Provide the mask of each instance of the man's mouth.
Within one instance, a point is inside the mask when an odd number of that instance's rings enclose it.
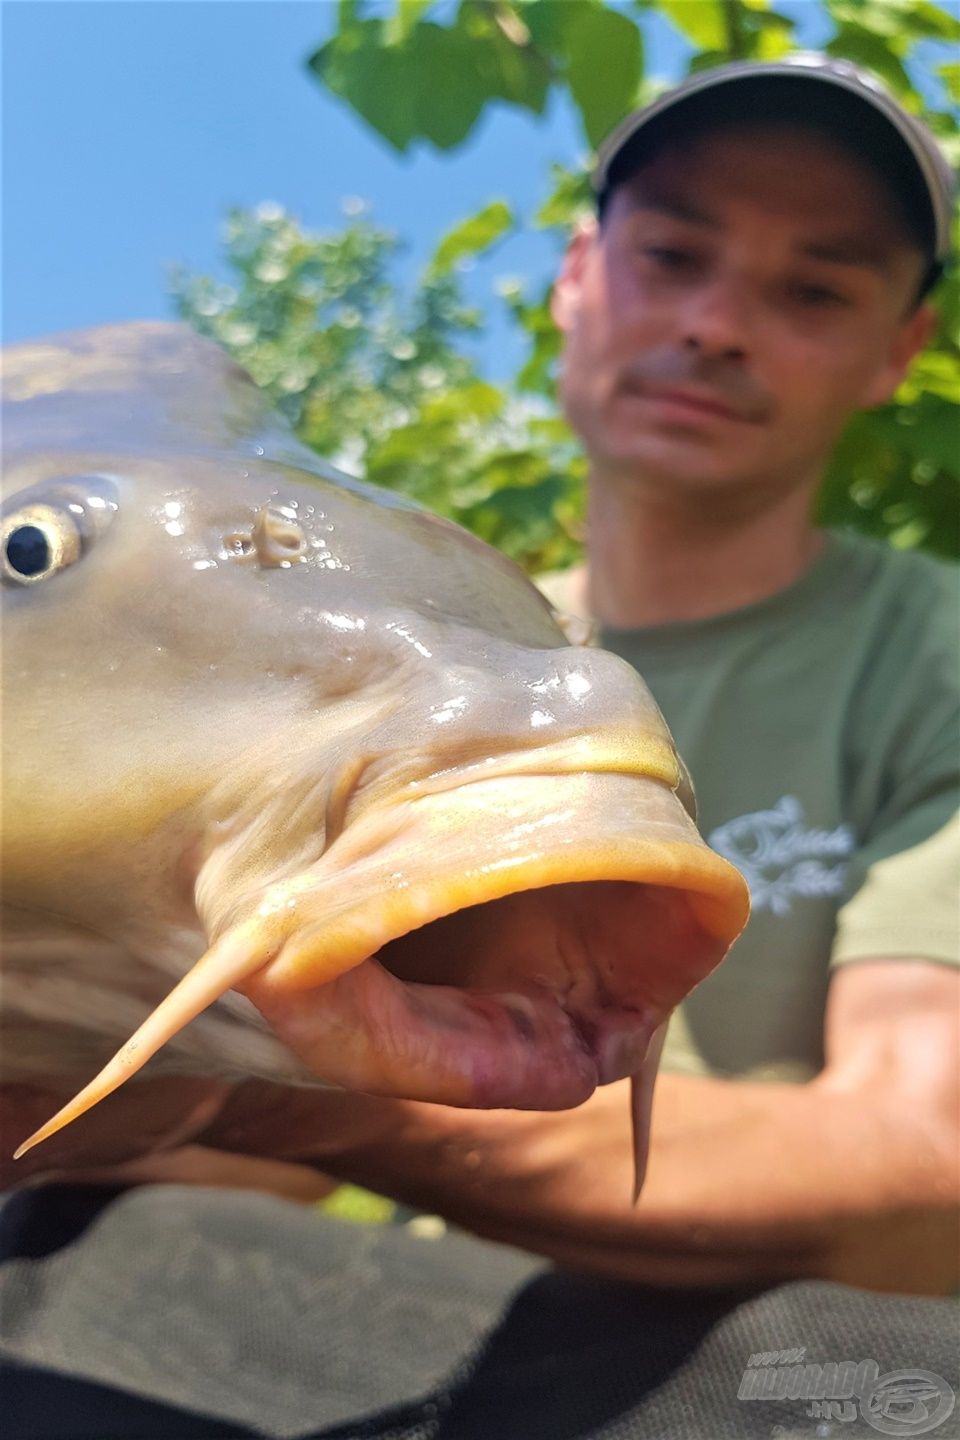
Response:
[[[625,366],[616,383],[619,395],[642,404],[663,423],[696,428],[720,423],[761,424],[768,415],[770,402],[750,374],[737,368],[703,365],[703,375],[693,373],[687,361],[671,353],[667,355],[639,360]]]
[[[630,396],[648,405],[662,422],[684,425],[700,425],[717,421],[737,423],[756,423],[755,417],[741,407],[735,407],[706,391],[673,387],[657,388],[631,382],[625,389]]]
[[[743,422],[746,417],[730,406],[708,395],[698,392],[675,389],[663,389],[650,392],[650,399],[663,410],[698,416],[719,418],[723,420]]]

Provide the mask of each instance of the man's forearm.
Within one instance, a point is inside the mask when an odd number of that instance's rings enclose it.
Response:
[[[826,1094],[819,1085],[760,1085],[663,1075],[658,1082],[648,1176],[638,1207],[630,1205],[632,1167],[626,1088],[609,1086],[577,1111],[546,1114],[456,1112],[433,1106],[365,1104],[381,1108],[382,1121],[336,1139],[336,1122],[319,1141],[312,1158],[343,1176],[444,1215],[476,1232],[548,1255],[560,1262],[652,1284],[695,1285],[751,1283],[802,1276],[819,1276],[891,1290],[941,1293],[957,1283],[956,1157],[917,1117],[848,1093]]]

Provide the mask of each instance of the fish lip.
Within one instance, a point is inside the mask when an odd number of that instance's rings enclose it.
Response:
[[[591,1013],[573,1010],[567,1011],[570,1022],[586,1052],[594,1058],[597,1067],[598,1085],[602,1086],[628,1078],[638,1072],[647,1054],[651,1038],[665,1017],[626,1006],[609,1005]]]
[[[355,1070],[341,1071],[337,1083],[373,1094],[396,1095],[398,1089],[393,1066],[397,1055],[403,1070],[405,1098],[464,1107],[551,1110],[578,1106],[600,1086],[627,1078],[641,1070],[651,1037],[664,1017],[650,1009],[572,1005],[567,997],[537,983],[481,990],[403,981],[389,971],[376,954],[305,1001],[301,1016],[316,1043],[317,1034],[336,1034],[345,1014],[362,1027],[378,1035],[375,1066],[363,1058]],[[359,994],[363,1004],[355,1008],[352,1002]]]
[[[581,1103],[602,1078],[618,1075],[625,1061],[615,1047],[631,1040],[630,1025],[600,1042],[585,1025],[608,990],[625,1008],[664,1017],[721,959],[749,917],[749,895],[742,875],[704,844],[670,784],[651,776],[588,772],[553,775],[550,787],[537,775],[500,777],[409,802],[406,811],[390,811],[388,826],[357,822],[317,864],[255,892],[236,916],[237,891],[222,896],[221,927],[211,926],[211,946],[91,1080],[17,1149],[15,1159],[74,1121],[131,1078],[191,1020],[233,988],[248,996],[313,1080],[383,1095],[463,1105],[562,1108]],[[404,1053],[404,1005],[409,1017],[410,986],[365,962],[387,944],[428,928],[427,966],[436,966],[436,924],[479,906],[494,928],[468,915],[465,935],[454,937],[456,953],[479,954],[487,992],[514,976],[496,971],[503,956],[496,929],[518,917],[508,902],[546,896],[563,907],[601,884],[612,885],[622,901],[611,920],[592,892],[588,916],[566,915],[568,930],[583,949],[586,934],[604,984],[585,994],[573,975],[563,1005],[551,999],[530,1014],[537,1045],[495,997],[466,996],[472,1005],[487,1004],[489,1025],[472,1028],[478,1044],[465,1066],[437,1046],[422,1025],[412,1053]],[[334,1052],[311,1010],[311,991],[323,997],[336,982],[347,992],[365,980],[380,984],[400,1026],[401,1045],[388,1045],[364,1020],[363,1005],[333,1017]],[[525,979],[557,993],[557,956],[563,969],[564,943],[549,947],[521,911],[518,941],[513,928],[506,959],[533,958]],[[437,1016],[438,986],[422,985],[420,997]],[[453,1020],[463,1028],[463,993],[446,988],[456,996]],[[639,991],[633,981],[640,936],[644,963]],[[429,980],[418,944],[411,967]],[[449,934],[441,931],[442,963],[449,964]],[[197,877],[197,905],[208,868],[211,855]],[[403,876],[412,856],[416,874]]]
[[[549,779],[572,773],[610,773],[661,780],[675,791],[690,781],[669,736],[645,736],[643,742],[613,743],[602,737],[580,735],[548,745],[540,741],[525,750],[508,750],[503,753],[424,773],[416,761],[407,774],[387,757],[369,757],[358,764],[352,761],[339,772],[334,783],[335,800],[328,801],[325,822],[326,842],[335,839],[366,812],[423,797],[457,793],[471,785],[499,779],[530,777]]]
[[[652,1030],[722,957],[747,917],[746,889],[736,871],[700,841],[680,802],[664,780],[614,774],[554,777],[559,798],[540,835],[527,836],[535,776],[505,777],[485,782],[422,796],[412,806],[411,835],[400,845],[392,834],[383,851],[354,841],[357,865],[339,876],[339,890],[350,897],[338,921],[311,922],[312,897],[304,892],[302,923],[288,910],[289,934],[270,962],[239,984],[277,1035],[323,1081],[347,1088],[465,1106],[552,1109],[578,1104],[600,1085],[638,1070]],[[571,840],[563,795],[592,803],[605,818],[617,796],[645,804],[644,786],[654,788],[677,821],[677,839],[637,837],[629,804],[605,837],[598,819],[581,839]],[[542,945],[536,926],[543,913],[560,938],[594,924],[594,908],[607,913],[580,948],[587,962],[574,969],[549,961],[564,945]],[[418,869],[392,889],[391,877],[404,856],[414,855]],[[480,850],[483,862],[464,870],[460,857]],[[425,1015],[440,1029],[433,1051]],[[399,1053],[416,1055],[410,1066],[394,1058]]]
[[[198,917],[212,943],[220,944],[231,931],[255,929],[258,939],[244,942],[252,958],[234,985],[250,977],[266,992],[275,988],[291,992],[315,988],[369,958],[388,943],[448,915],[516,893],[575,882],[622,881],[686,891],[701,921],[723,954],[746,924],[750,908],[748,887],[734,865],[704,844],[678,791],[676,753],[663,747],[642,766],[625,764],[620,757],[590,755],[591,770],[576,769],[577,756],[566,754],[545,773],[540,765],[493,774],[435,776],[407,787],[406,797],[382,806],[367,810],[327,850],[298,870],[259,886],[251,897],[242,831],[228,840],[235,858],[221,861],[222,843],[208,847],[193,884]],[[523,821],[517,832],[533,830],[527,818],[543,807],[543,794],[530,794],[548,778],[552,831],[536,833],[518,849],[508,823],[493,836],[494,853],[476,861],[471,810],[477,812],[476,797],[494,786],[529,787],[512,809]],[[459,830],[468,837],[465,862],[442,830],[419,841],[422,856],[435,862],[435,873],[418,860],[419,874],[409,875],[402,844],[411,811],[444,805],[458,807]],[[590,821],[588,839],[572,842],[565,828],[569,814],[595,809],[603,816],[605,801],[629,791],[636,809],[612,821]],[[647,834],[643,787],[669,809],[673,835],[664,839],[665,817],[655,823],[653,840]],[[491,827],[481,802],[477,823]],[[390,858],[400,841],[399,864]]]

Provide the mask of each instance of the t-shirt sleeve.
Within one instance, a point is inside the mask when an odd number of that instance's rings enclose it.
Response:
[[[910,831],[926,828],[939,817],[934,806],[927,806],[910,815],[909,822],[895,827],[856,857],[854,867],[862,876],[862,882],[840,912],[830,965],[835,966],[858,959],[893,957],[924,959],[960,966],[960,816],[955,815],[918,844],[909,844]]]
[[[951,575],[945,605],[943,593],[913,596],[913,624],[888,645],[881,662],[875,656],[864,685],[862,725],[861,774],[876,766],[871,782],[875,803],[872,819],[850,861],[846,901],[839,912],[830,965],[874,957],[918,958],[960,966],[960,694],[955,577]]]

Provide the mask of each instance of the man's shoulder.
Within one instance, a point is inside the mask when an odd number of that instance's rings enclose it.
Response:
[[[927,615],[943,614],[948,622],[956,619],[960,605],[960,565],[916,550],[896,549],[887,543],[847,531],[832,531],[828,533],[832,562],[824,569],[827,582],[839,582],[845,593],[844,602]],[[556,610],[590,621],[587,599],[587,566],[581,564],[562,571],[552,571],[534,577],[535,584]]]
[[[834,543],[846,551],[847,555],[872,568],[880,581],[893,587],[918,588],[926,598],[941,593],[946,599],[956,595],[960,584],[960,567],[955,562],[915,549],[899,549],[882,540],[869,538],[849,531],[831,532]]]
[[[846,533],[833,537],[847,565],[861,573],[862,583],[858,588],[862,603],[873,611],[876,624],[893,644],[898,637],[908,644],[921,643],[925,649],[935,646],[947,646],[953,654],[960,639],[960,568],[956,563],[915,550],[899,550],[881,541]]]

